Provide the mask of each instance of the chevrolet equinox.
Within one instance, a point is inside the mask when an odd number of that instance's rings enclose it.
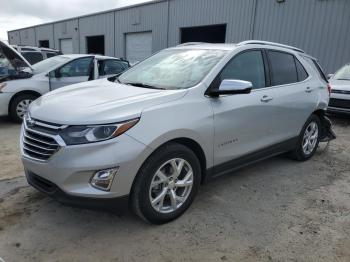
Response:
[[[148,222],[158,224],[170,221],[178,217],[192,204],[201,183],[210,178],[225,174],[258,160],[284,153],[299,161],[307,160],[313,156],[319,144],[331,131],[324,114],[328,104],[330,88],[326,78],[315,59],[294,47],[262,41],[247,41],[237,44],[220,44],[188,43],[161,51],[146,59],[118,76],[74,85],[53,91],[35,100],[30,106],[21,130],[21,153],[27,179],[32,186],[65,204],[97,208],[111,208],[117,211],[129,206],[135,213]]]

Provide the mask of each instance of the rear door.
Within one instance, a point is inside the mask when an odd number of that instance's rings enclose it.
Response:
[[[79,58],[69,62],[56,70],[58,72],[54,73],[54,72],[50,73],[51,77],[50,78],[50,86],[52,90],[65,86],[77,83],[88,81],[93,79],[93,64],[94,56],[89,57]]]
[[[315,100],[316,88],[304,67],[297,57],[290,53],[277,50],[268,50],[266,51],[270,66],[271,84],[271,94],[274,99],[271,104],[274,109],[269,115],[273,120],[271,131],[276,142],[286,141],[286,140],[297,137],[304,124],[315,108]]]

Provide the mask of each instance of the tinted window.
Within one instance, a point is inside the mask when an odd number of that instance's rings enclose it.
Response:
[[[298,77],[293,55],[281,52],[275,51],[269,51],[269,57],[271,66],[272,80],[272,85],[276,86],[277,85],[283,85],[298,82]]]
[[[89,76],[91,66],[92,58],[90,57],[86,57],[88,58],[83,58],[77,59],[71,62],[70,62],[62,67],[61,67],[59,71],[62,77],[74,77],[85,76]]]
[[[51,58],[52,57],[57,56],[57,53],[49,52],[47,53],[46,54],[47,58]]]
[[[321,77],[324,81],[328,82],[328,80],[326,76],[318,62],[316,60],[312,60],[319,73]]]
[[[295,58],[295,60],[297,71],[298,77],[298,81],[303,81],[308,78],[308,74],[303,66],[299,61],[299,60]]]
[[[221,73],[219,77],[220,84],[222,80],[229,79],[243,80],[251,82],[253,84],[253,88],[256,89],[265,87],[265,74],[263,58],[261,51],[249,51],[238,55],[231,60],[226,66]]]
[[[128,68],[128,64],[126,62],[117,60],[104,60],[100,61],[99,62],[99,74],[100,76],[109,75],[113,75],[118,74],[124,71]]]
[[[21,53],[24,58],[31,64],[32,64],[32,65],[37,63],[43,60],[43,57],[41,53],[37,52],[23,52]]]

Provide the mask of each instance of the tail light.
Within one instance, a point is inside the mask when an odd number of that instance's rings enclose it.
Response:
[[[327,87],[329,94],[331,94],[331,89],[332,89],[330,84],[328,84]]]

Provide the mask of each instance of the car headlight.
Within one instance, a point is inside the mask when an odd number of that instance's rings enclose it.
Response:
[[[98,125],[90,126],[70,126],[60,132],[60,135],[67,145],[71,145],[84,144],[89,143],[98,142],[114,138],[122,134],[131,128],[136,125],[139,120],[139,118],[115,124]]]

